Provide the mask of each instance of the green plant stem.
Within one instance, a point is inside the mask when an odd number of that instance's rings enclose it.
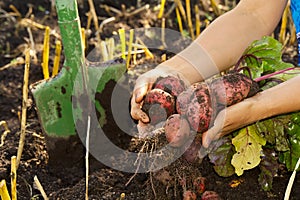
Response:
[[[259,77],[254,80],[257,82],[262,81],[270,78],[276,75],[281,74],[287,71],[289,71],[295,69],[295,67],[290,67],[292,68],[288,68],[274,72],[263,76]]]

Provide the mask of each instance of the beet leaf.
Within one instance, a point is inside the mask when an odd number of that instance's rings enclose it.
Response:
[[[262,137],[260,135],[257,129],[254,125],[252,125],[247,127],[240,130],[237,136],[236,136],[232,139],[232,143],[235,147],[236,153],[233,155],[231,163],[235,168],[235,173],[239,176],[243,174],[244,170],[246,170],[251,169],[255,167],[259,164],[261,160],[260,155],[261,155],[262,147],[266,144],[266,140]]]
[[[254,41],[246,50],[243,55],[241,59],[243,60],[244,67],[246,66],[250,68],[252,77],[254,79],[260,77],[264,74],[267,73],[271,73],[280,70],[293,67],[293,65],[289,63],[283,62],[281,58],[282,56],[282,45],[280,42],[273,38],[268,36],[266,36],[262,38],[262,39]]]
[[[276,157],[276,152],[272,149],[264,149],[261,156],[261,161],[259,167],[261,171],[260,175],[259,176],[258,181],[261,186],[262,189],[266,191],[270,191],[272,188],[273,178],[277,173],[279,166],[278,161]]]
[[[223,177],[228,177],[234,174],[235,172],[234,168],[231,164],[231,160],[234,153],[233,147],[231,143],[231,138],[225,137],[224,137],[212,143],[213,147],[211,151],[208,155],[210,162],[214,164],[214,169],[217,174]]]

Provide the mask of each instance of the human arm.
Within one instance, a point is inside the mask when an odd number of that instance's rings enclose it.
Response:
[[[233,131],[260,120],[268,118],[274,116],[278,115],[292,112],[296,111],[300,111],[300,89],[299,91],[300,83],[300,75],[295,77],[280,84],[259,93],[252,97],[246,99],[225,109],[219,113],[214,122],[214,126],[204,133],[202,137],[202,142],[203,146],[207,148],[209,146],[210,142],[232,132]]]
[[[151,89],[153,83],[158,76],[163,76],[163,74],[178,74],[190,83],[198,82],[203,80],[226,69],[236,63],[250,43],[255,40],[260,38],[265,35],[269,35],[274,29],[279,21],[286,4],[286,0],[269,1],[259,0],[242,0],[235,8],[213,21],[203,33],[190,45],[184,50],[170,59],[159,65],[154,69],[140,76],[136,82],[131,103],[131,114],[133,118],[145,122],[149,121],[147,115],[140,110],[140,105],[146,92]]]

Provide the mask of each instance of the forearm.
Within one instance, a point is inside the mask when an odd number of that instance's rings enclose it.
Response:
[[[224,110],[220,112],[215,120],[214,126],[207,132],[203,135],[205,147],[207,147],[211,140],[214,140],[232,132],[233,131],[261,120],[271,117],[292,112],[300,111],[300,89],[299,91],[300,83],[300,74],[298,76],[285,82],[266,90],[259,93],[252,97],[246,99],[238,103],[228,107]]]
[[[235,64],[241,56],[249,44],[255,40],[260,38],[265,35],[269,35],[275,28],[280,18],[286,4],[286,0],[277,0],[276,4],[272,2],[268,3],[263,0],[242,0],[237,7],[216,19],[192,44],[179,54],[166,62],[167,65],[172,66],[177,71],[181,73],[185,76],[192,82],[202,81],[204,79],[228,68]]]
[[[252,98],[250,98],[246,101],[251,101],[251,108],[248,108],[251,112],[249,120],[249,123],[253,122],[270,117],[291,112],[300,111],[300,74],[298,76],[271,88],[261,92]]]

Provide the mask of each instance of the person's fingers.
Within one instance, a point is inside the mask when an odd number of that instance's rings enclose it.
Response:
[[[215,127],[210,128],[210,129],[203,133],[202,138],[202,144],[204,148],[208,148],[211,142],[214,140],[215,136],[216,135],[217,135],[219,130],[214,126]]]
[[[140,103],[136,103],[135,97],[133,94],[131,101],[131,112],[130,110],[132,118],[136,120],[140,120],[144,123],[148,123],[149,122],[149,118],[146,113],[143,112],[140,107]]]
[[[141,84],[137,83],[136,85],[136,89],[134,90],[134,94],[133,94],[135,98],[135,102],[138,103],[140,103],[143,99],[144,97],[147,93],[152,87],[153,84],[151,83],[147,83]]]
[[[217,139],[224,135],[223,131],[226,131],[224,130],[225,122],[225,118],[226,110],[222,110],[217,116],[214,122],[214,124],[210,129],[203,133],[202,138],[202,143],[205,148],[209,148],[208,147],[212,141]]]

